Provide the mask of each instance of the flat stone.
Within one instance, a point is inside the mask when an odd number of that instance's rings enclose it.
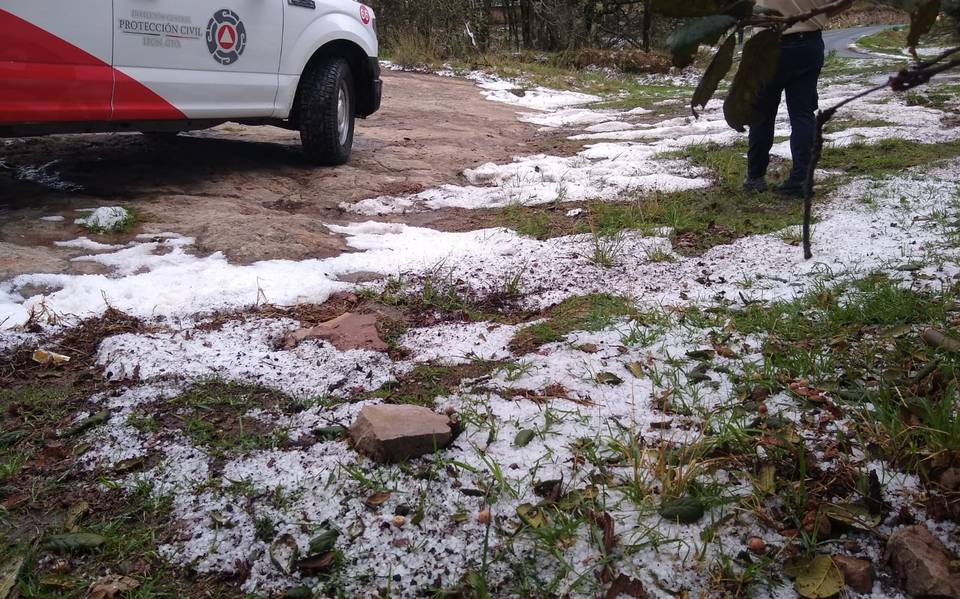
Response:
[[[438,449],[444,448],[454,439],[449,418],[426,408],[407,405],[385,405],[365,406],[350,429],[350,435],[355,449],[380,462],[397,462],[433,453]]]
[[[951,562],[955,559],[942,543],[932,535],[924,525],[915,525],[900,529],[889,537],[885,555],[885,560],[902,582],[904,590],[915,599],[960,599],[960,573],[951,568]]]
[[[340,351],[346,351],[358,349],[382,352],[389,350],[388,345],[382,340],[376,327],[377,317],[373,314],[358,314],[347,312],[341,316],[308,329],[301,329],[288,334],[283,339],[282,346],[287,349],[292,349],[307,339],[321,339],[328,342]]]
[[[874,582],[874,570],[870,561],[855,558],[848,556],[840,555],[833,557],[833,561],[844,576],[845,584],[857,592],[863,594],[871,592]]]

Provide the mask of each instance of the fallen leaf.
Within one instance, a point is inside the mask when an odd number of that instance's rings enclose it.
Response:
[[[72,426],[62,435],[68,437],[77,435],[92,427],[105,423],[110,419],[110,410],[103,410],[80,421]]]
[[[108,540],[101,535],[90,533],[69,533],[49,537],[44,544],[46,548],[54,551],[69,552],[79,552],[99,547]]]
[[[81,500],[72,504],[68,510],[65,518],[64,527],[68,532],[76,532],[78,522],[81,517],[90,511],[90,505],[85,501]]]
[[[617,599],[622,596],[625,595],[634,599],[648,599],[649,595],[641,581],[629,577],[621,573],[613,582],[605,595],[605,599]]]
[[[525,503],[517,506],[517,513],[522,522],[532,528],[541,528],[546,525],[546,519],[542,511],[538,508],[529,503]]]
[[[823,506],[822,513],[832,521],[864,530],[870,530],[875,528],[880,525],[882,518],[879,514],[872,514],[867,506],[854,503],[839,503]]]
[[[390,492],[378,492],[368,497],[365,501],[365,506],[372,508],[376,508],[380,506],[384,503],[390,498],[391,494]]]
[[[813,558],[806,567],[797,575],[794,586],[798,594],[805,599],[828,599],[838,595],[845,585],[843,575],[830,556],[820,554]]]
[[[289,534],[283,534],[271,543],[268,551],[270,559],[274,566],[287,575],[291,574],[293,570],[299,554],[299,548],[294,538]]]
[[[315,555],[325,553],[334,549],[337,540],[340,534],[339,530],[332,528],[321,533],[309,541],[309,550],[310,554]]]
[[[89,599],[113,599],[129,591],[135,590],[140,587],[140,582],[130,577],[118,575],[108,575],[97,580],[91,585]]]
[[[782,566],[783,574],[790,578],[794,579],[807,570],[813,558],[808,556],[797,556],[795,557],[787,558]]]
[[[336,557],[336,553],[331,551],[321,555],[309,556],[296,562],[296,569],[300,572],[308,576],[313,576],[328,572],[335,563]]]
[[[686,497],[684,498],[676,499],[663,502],[659,513],[664,519],[685,524],[691,524],[700,520],[703,516],[705,512],[705,507],[701,501],[692,497]]]
[[[528,429],[520,430],[515,437],[513,444],[516,447],[524,447],[530,443],[535,435],[535,431]]]
[[[603,543],[604,555],[610,555],[615,545],[615,536],[614,521],[611,515],[605,512],[601,514],[596,512],[592,514],[593,520],[600,526],[603,532]]]
[[[643,365],[639,362],[630,362],[626,364],[626,367],[631,374],[636,378],[640,379],[644,378],[645,374]]]
[[[702,349],[704,350],[693,350],[686,353],[687,357],[699,361],[711,361],[717,353],[713,350]]]
[[[11,592],[16,586],[19,574],[25,560],[24,555],[12,555],[5,560],[0,567],[0,599],[7,599]]]
[[[555,501],[559,496],[562,489],[563,481],[562,478],[543,481],[536,483],[533,488],[535,494],[541,497],[548,498],[552,501]]]
[[[766,495],[773,495],[776,491],[776,467],[773,465],[762,465],[756,484],[757,490]]]
[[[610,372],[601,372],[596,375],[595,380],[598,384],[602,384],[606,385],[615,386],[623,384],[623,379],[615,374]]]
[[[923,331],[922,338],[928,345],[953,353],[960,352],[960,341],[932,328],[928,328]]]

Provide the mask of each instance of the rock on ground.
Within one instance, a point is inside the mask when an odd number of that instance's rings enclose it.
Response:
[[[950,566],[954,558],[942,543],[932,535],[924,525],[916,525],[897,530],[888,540],[885,559],[902,582],[905,591],[916,599],[960,599],[960,572]]]
[[[845,584],[857,592],[863,594],[868,593],[872,590],[874,582],[874,571],[871,563],[868,561],[847,556],[839,555],[841,556],[834,556],[833,560],[844,577]]]
[[[432,453],[447,446],[453,440],[453,432],[449,418],[422,407],[406,405],[377,405],[364,407],[351,428],[350,435],[357,450],[380,462],[397,462]]]
[[[377,317],[373,314],[356,314],[348,312],[336,318],[309,329],[303,329],[287,334],[283,340],[283,346],[288,349],[295,347],[305,340],[310,339],[322,339],[327,341],[337,349],[343,351],[358,349],[383,352],[388,350],[388,346],[381,338],[377,329]]]

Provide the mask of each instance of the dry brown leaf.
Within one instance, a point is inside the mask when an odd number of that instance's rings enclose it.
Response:
[[[114,599],[121,596],[125,593],[136,589],[140,586],[140,582],[130,577],[118,575],[108,575],[97,580],[91,585],[89,599]]]

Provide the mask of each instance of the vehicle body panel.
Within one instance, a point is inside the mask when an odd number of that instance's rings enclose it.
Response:
[[[4,0],[0,6],[0,98],[0,122],[48,122],[60,120],[102,120],[111,118],[111,100],[113,91],[112,48],[109,26],[112,13],[112,0],[88,0],[83,11],[66,20],[62,16],[62,4],[29,0]]]
[[[274,112],[281,48],[277,41],[283,36],[283,9],[286,0],[197,0],[114,0],[116,12],[114,23],[114,64],[118,70],[162,97],[189,118],[207,118],[226,113],[239,118],[271,116]],[[139,96],[126,94],[128,88],[118,87],[114,102],[116,119],[163,118],[161,113],[151,114],[152,106],[139,103]]]
[[[174,121],[184,125],[181,130],[228,121],[279,124],[296,128],[295,107],[304,71],[321,58],[342,57],[349,60],[357,96],[357,116],[366,117],[379,107],[381,87],[376,59],[378,48],[373,10],[353,0],[84,0],[81,8],[72,0],[0,0],[0,93],[0,136],[44,134],[58,132],[121,130],[175,130]]]

